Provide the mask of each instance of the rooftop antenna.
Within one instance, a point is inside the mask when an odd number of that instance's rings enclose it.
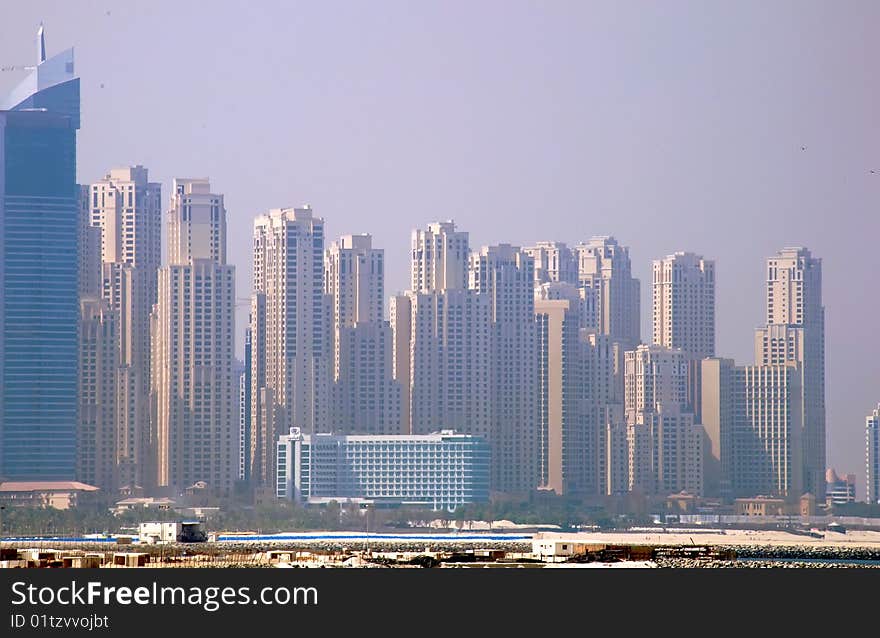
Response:
[[[40,64],[46,61],[46,51],[45,42],[44,29],[42,21],[41,22],[37,34],[38,59],[37,64]]]

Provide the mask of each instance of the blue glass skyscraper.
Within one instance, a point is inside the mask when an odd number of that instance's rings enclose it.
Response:
[[[75,477],[77,408],[78,270],[78,188],[76,184],[76,131],[79,127],[79,79],[74,76],[73,48],[46,60],[42,26],[38,35],[38,61],[31,73],[0,105],[0,347],[0,480],[71,480]]]

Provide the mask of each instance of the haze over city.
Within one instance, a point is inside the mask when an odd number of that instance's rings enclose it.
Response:
[[[253,219],[271,208],[310,204],[327,223],[327,243],[344,233],[371,233],[374,246],[386,249],[387,295],[408,288],[410,232],[436,220],[452,219],[470,235],[471,248],[503,242],[526,246],[541,240],[580,241],[608,233],[629,247],[634,275],[642,281],[642,341],[650,341],[651,262],[676,251],[693,251],[715,261],[717,277],[717,353],[746,365],[754,362],[754,330],[764,319],[765,260],[784,246],[807,246],[822,262],[826,322],[828,466],[857,474],[859,495],[864,496],[865,417],[880,401],[880,345],[876,333],[876,245],[880,199],[880,93],[871,61],[880,59],[880,47],[869,28],[880,20],[880,7],[873,3],[745,2],[727,6],[701,3],[464,3],[298,4],[267,2],[246,10],[234,3],[156,2],[137,4],[108,2],[10,2],[0,26],[0,66],[33,64],[35,28],[44,22],[50,55],[73,45],[82,89],[82,127],[77,137],[78,182],[99,181],[111,167],[142,164],[162,186],[162,207],[166,209],[173,177],[210,177],[213,190],[224,194],[228,213],[228,261],[237,267],[237,297],[248,297],[251,287]],[[240,354],[248,307],[241,306],[235,319]],[[24,74],[0,73],[0,94],[5,94]]]

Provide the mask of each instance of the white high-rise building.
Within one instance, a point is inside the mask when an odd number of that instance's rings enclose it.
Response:
[[[762,494],[789,497],[800,497],[803,487],[803,449],[802,438],[803,422],[801,393],[802,373],[799,365],[738,366],[730,359],[708,358],[702,361],[702,420],[709,442],[705,468],[708,494],[726,497],[751,497]]]
[[[491,311],[489,297],[468,288],[469,245],[467,232],[456,231],[454,221],[431,223],[427,230],[414,230],[412,234],[411,290],[391,298],[391,322],[393,333],[393,361],[394,377],[401,387],[401,428],[404,433],[427,434],[444,429],[480,436],[489,441],[491,430],[491,397],[489,372]]]
[[[683,404],[673,403],[660,403],[655,412],[637,412],[636,422],[629,426],[630,450],[629,465],[631,469],[630,488],[644,493],[667,495],[684,491],[697,495],[703,495],[703,447],[705,434],[701,425],[695,424],[693,412],[683,410]]]
[[[332,431],[338,434],[371,434],[396,435],[404,433],[401,417],[401,385],[393,378],[392,357],[393,340],[391,328],[387,321],[377,322],[360,322],[353,326],[342,327],[339,332],[338,365],[339,375],[332,387],[333,408]]]
[[[101,298],[101,228],[91,225],[90,187],[83,185],[80,189],[80,222],[79,285],[80,307],[78,348],[79,354],[77,452],[76,479],[111,493],[118,488],[117,441],[117,384],[120,348],[119,333],[119,313],[111,308],[108,302]]]
[[[734,488],[734,467],[736,460],[734,445],[735,430],[742,427],[745,409],[744,388],[741,378],[742,372],[731,359],[713,357],[704,359],[701,363],[701,401],[700,420],[705,429],[709,443],[704,460],[704,474],[706,495],[711,496],[732,497]]]
[[[481,436],[489,442],[491,433],[491,397],[489,368],[491,336],[491,312],[489,296],[465,288],[431,293],[409,293],[410,319],[408,323],[401,317],[396,329],[410,333],[410,420],[412,434],[429,434],[444,429],[452,429],[459,433]]]
[[[412,235],[411,274],[411,290],[418,293],[468,288],[469,233],[455,230],[455,222],[450,221],[431,223],[426,230],[413,230]]]
[[[390,324],[384,320],[384,250],[372,248],[371,235],[345,235],[327,249],[324,264],[324,289],[330,303],[329,320],[332,345],[331,430],[340,434],[401,434],[401,386],[393,379],[392,358],[392,334]]]
[[[715,262],[692,253],[678,252],[653,262],[653,343],[670,348],[680,348],[691,360],[715,356]]]
[[[508,493],[528,493],[539,485],[538,460],[538,412],[535,364],[537,354],[534,291],[534,262],[531,256],[513,245],[486,246],[472,253],[470,263],[470,288],[489,298],[491,341],[489,364],[491,417],[492,479],[493,490]]]
[[[688,403],[696,414],[700,414],[700,360],[706,357],[715,357],[715,262],[692,253],[678,252],[653,262],[653,343],[672,348],[680,348],[689,360]]]
[[[254,294],[251,316],[252,344],[251,451],[251,477],[256,485],[272,489],[275,483],[275,448],[279,435],[288,432],[290,427],[298,427],[305,433],[328,432],[330,358],[326,316],[330,306],[324,296],[324,220],[315,216],[308,205],[301,208],[274,209],[254,220]]]
[[[803,374],[802,397],[803,431],[803,489],[819,498],[825,493],[826,446],[825,362],[824,307],[822,303],[822,263],[805,248],[785,248],[767,260],[767,326],[757,329],[755,341],[756,363],[760,365],[800,364]]]
[[[169,238],[175,238],[168,248],[169,264],[159,270],[159,297],[153,320],[153,388],[156,416],[158,485],[180,492],[199,482],[205,482],[209,490],[217,495],[228,496],[239,473],[238,377],[235,373],[234,344],[235,268],[225,263],[226,212],[222,195],[212,192],[207,179],[175,179],[168,218]]]
[[[589,345],[580,328],[580,295],[574,285],[563,283],[543,284],[536,293],[535,310],[538,347],[536,373],[538,381],[538,453],[541,487],[562,494],[589,494],[595,492],[597,471],[595,439],[595,411],[590,393],[593,388],[589,382]]]
[[[620,495],[629,491],[629,479],[630,475],[629,464],[628,428],[625,420],[623,407],[623,403],[611,404],[597,404],[598,417],[597,422],[599,451],[598,458],[598,469],[599,493],[606,495]]]
[[[372,247],[372,237],[368,234],[342,236],[338,242],[333,242],[327,250],[324,265],[325,293],[332,296],[333,318],[334,326],[352,326],[360,322],[379,322],[383,321],[384,295],[384,249]]]
[[[686,397],[687,377],[687,360],[681,349],[671,349],[656,345],[640,345],[636,350],[625,352],[625,402],[629,449],[630,489],[650,493],[668,494],[685,490],[698,495],[703,493],[703,462],[702,453],[705,434],[701,425],[695,423],[694,414],[687,409]]]
[[[746,366],[742,368],[745,405],[745,425],[735,430],[734,491],[740,495],[770,494],[779,496],[798,497],[803,493],[803,414],[801,410],[802,372],[797,365],[772,365],[768,366]]]
[[[111,169],[103,180],[91,184],[91,224],[102,229],[102,262],[107,263],[125,263],[135,267],[142,267],[154,273],[158,270],[161,260],[161,184],[148,181],[148,169],[139,166]]]
[[[624,351],[622,345],[610,336],[593,333],[588,333],[587,337],[590,347],[591,365],[589,382],[592,387],[592,394],[596,412],[596,435],[598,482],[598,490],[600,494],[611,495],[628,491],[628,459],[624,396]]]
[[[219,264],[226,264],[226,219],[222,196],[210,192],[210,185],[207,179],[186,179],[176,178],[174,182],[174,192],[172,196],[172,210],[169,215],[168,260],[170,264],[185,264],[197,260],[209,260]]]
[[[624,399],[624,349],[622,344],[611,336],[597,333],[595,320],[595,290],[562,282],[539,285],[535,290],[536,315],[539,328],[539,376],[541,404],[541,432],[542,484],[546,485],[549,467],[546,462],[547,457],[548,434],[554,427],[559,431],[558,415],[563,413],[571,428],[575,423],[580,432],[580,449],[568,463],[582,473],[578,478],[581,491],[610,495],[628,491],[628,457]],[[560,387],[578,374],[581,378],[562,395],[555,395],[568,407],[552,407],[547,390]],[[553,348],[548,338],[561,320],[569,332],[563,348]],[[566,309],[563,317],[557,302],[562,302]],[[557,376],[564,381],[553,381]]]
[[[411,372],[412,354],[412,293],[405,293],[392,296],[390,300],[390,324],[392,332],[392,366],[394,379],[399,385],[401,389],[400,418],[402,434],[412,434],[411,403],[412,376]]]
[[[625,353],[621,344],[609,336],[592,333],[588,333],[587,338],[594,353],[594,375],[591,381],[593,386],[593,394],[598,404],[619,404],[623,410],[625,392],[624,378],[625,368]]]
[[[684,404],[686,400],[687,361],[683,352],[678,349],[672,349],[661,346],[642,344],[635,350],[625,352],[625,403],[628,422],[632,422],[636,412],[654,412],[658,404]]]
[[[578,276],[580,285],[594,291],[596,308],[596,321],[595,330],[600,334],[609,335],[623,344],[626,349],[631,349],[640,343],[640,282],[632,276],[628,247],[620,246],[615,238],[606,236],[593,237],[589,242],[577,245],[574,250],[577,256],[578,266]]]
[[[542,241],[532,246],[523,247],[523,251],[532,257],[534,261],[534,282],[536,286],[546,283],[557,282],[578,283],[578,260],[573,250],[568,247],[564,242]]]
[[[157,299],[157,275],[161,259],[161,184],[149,181],[148,169],[138,166],[112,169],[102,180],[89,185],[88,204],[91,226],[100,230],[101,294],[119,316],[118,330],[119,354],[117,409],[116,458],[119,487],[151,486],[155,484],[155,433],[151,424],[150,387],[151,369],[150,314]]]
[[[876,409],[866,417],[866,502],[870,504],[880,504],[880,404]]]
[[[534,289],[535,301],[561,299],[569,300],[577,306],[577,313],[580,327],[591,334],[599,334],[597,327],[599,323],[598,306],[599,297],[597,289],[566,282],[549,282],[549,284],[537,285]]]

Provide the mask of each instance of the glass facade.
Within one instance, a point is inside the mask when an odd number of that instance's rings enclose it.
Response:
[[[72,53],[69,61],[52,59],[42,64],[62,66],[57,84],[51,84],[42,76],[35,92],[0,115],[0,260],[2,332],[0,336],[0,473],[5,480],[73,480],[76,471],[78,300],[78,187],[76,183],[76,130],[79,125],[79,80],[72,77]]]

